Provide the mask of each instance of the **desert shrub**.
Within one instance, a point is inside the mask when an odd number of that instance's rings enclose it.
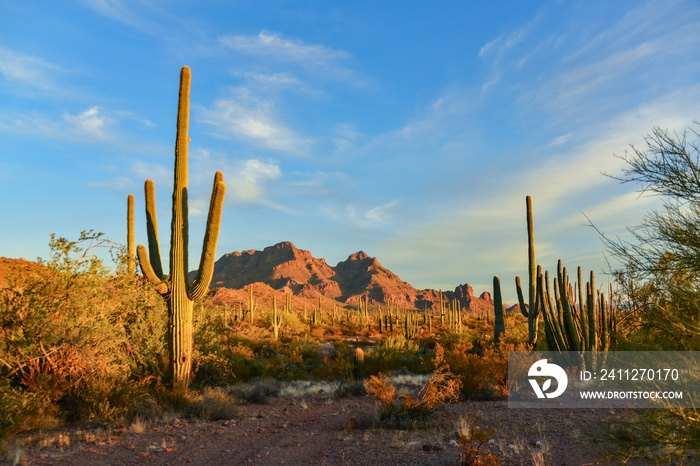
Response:
[[[40,394],[28,392],[20,388],[15,388],[3,383],[0,387],[0,407],[0,440],[5,438],[15,433],[35,428],[46,428],[55,426],[58,422],[58,409],[50,400]]]
[[[33,272],[16,273],[9,277],[9,286],[0,292],[0,385],[4,386],[3,396],[13,400],[5,414],[6,430],[15,431],[40,426],[40,422],[34,425],[27,420],[32,418],[31,412],[42,412],[48,417],[55,416],[71,421],[108,422],[126,414],[134,397],[127,394],[133,385],[140,387],[146,380],[159,375],[162,365],[157,356],[162,354],[163,317],[156,315],[155,303],[134,277],[128,275],[119,250],[117,257],[117,271],[107,268],[93,255],[95,248],[115,248],[101,233],[82,232],[77,242],[51,236],[51,258]]]
[[[193,355],[193,372],[192,383],[193,387],[209,387],[224,386],[235,382],[236,376],[229,359],[222,356],[215,352],[204,355]]]
[[[696,408],[673,408],[671,409],[646,409],[634,410],[622,416],[616,416],[609,420],[609,426],[608,437],[615,450],[608,452],[609,459],[625,459],[634,456],[644,456],[653,458],[657,463],[684,464],[687,459],[689,464],[697,461],[700,454],[700,419]]]
[[[442,406],[448,401],[457,401],[461,384],[460,380],[450,372],[450,366],[444,361],[444,349],[438,344],[435,349],[435,356],[433,360],[434,372],[429,381],[422,387],[417,396],[404,394],[397,396],[396,389],[385,374],[370,377],[365,383],[368,394],[377,398],[379,405],[379,417],[378,422],[381,427],[404,429],[414,428],[424,421],[429,413]]]
[[[445,359],[454,374],[460,378],[462,385],[462,395],[468,399],[495,399],[507,395],[508,351],[515,348],[511,345],[503,344],[499,346],[492,343],[481,347],[476,352],[474,345],[469,341],[452,344],[445,352]]]
[[[367,350],[365,354],[365,358],[364,369],[366,374],[370,374],[387,373],[405,368],[418,372],[424,372],[430,368],[423,365],[423,353],[417,341],[406,339],[403,335],[387,336],[387,337],[377,341],[376,346]]]
[[[461,417],[457,423],[457,446],[460,456],[460,464],[467,466],[493,466],[501,464],[501,458],[490,453],[488,449],[488,444],[494,431],[481,429],[472,418],[468,417]]]
[[[187,404],[186,413],[192,419],[209,421],[226,420],[234,418],[238,415],[238,407],[236,401],[231,397],[227,391],[219,388],[208,388],[200,393],[191,393]]]
[[[241,384],[229,387],[229,391],[232,396],[245,402],[256,404],[266,404],[269,397],[274,397],[279,395],[281,388],[281,384],[279,381],[271,379],[261,379],[254,382]]]

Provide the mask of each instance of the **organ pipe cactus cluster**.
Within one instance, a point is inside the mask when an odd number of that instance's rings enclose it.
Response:
[[[537,340],[538,318],[541,312],[545,322],[545,334],[547,347],[551,351],[607,351],[615,337],[617,314],[613,301],[612,288],[607,296],[603,293],[598,293],[595,287],[594,272],[590,272],[590,281],[584,285],[580,266],[578,270],[578,283],[576,288],[571,284],[566,269],[559,260],[557,268],[557,275],[550,289],[549,272],[542,272],[542,267],[535,263],[534,234],[531,197],[527,195],[526,202],[528,237],[529,306],[525,305],[520,277],[516,277],[516,287],[520,308],[524,316],[528,318],[529,342],[533,348]]]
[[[590,280],[585,285],[586,291],[584,304],[582,291],[584,286],[580,266],[578,270],[578,294],[570,282],[566,269],[559,260],[557,268],[557,276],[553,281],[553,287],[550,289],[549,274],[542,275],[541,268],[538,269],[538,288],[537,301],[543,312],[547,344],[549,351],[607,351],[614,340],[618,316],[617,307],[613,302],[612,289],[607,295],[596,290],[593,271],[590,275]]]
[[[168,314],[168,334],[169,374],[173,385],[186,387],[189,383],[192,361],[193,303],[206,294],[213,274],[216,247],[219,235],[221,214],[225,192],[225,186],[222,173],[218,170],[214,178],[213,188],[199,268],[191,284],[188,278],[188,152],[189,98],[191,75],[189,67],[182,67],[180,78],[176,139],[172,212],[169,275],[163,273],[158,236],[154,185],[152,179],[145,182],[148,249],[143,245],[138,245],[138,256],[144,276],[151,282],[166,301]]]

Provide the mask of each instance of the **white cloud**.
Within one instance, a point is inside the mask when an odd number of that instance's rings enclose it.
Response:
[[[80,0],[85,6],[100,15],[123,24],[136,30],[144,34],[155,36],[167,37],[167,31],[163,26],[160,21],[153,21],[149,19],[150,14],[154,12],[162,19],[168,15],[162,11],[157,11],[157,6],[156,2],[131,1],[115,0]],[[136,7],[140,11],[135,11]]]
[[[643,137],[656,125],[680,133],[691,123],[700,104],[700,84],[663,95],[618,113],[615,117],[574,127],[564,127],[564,135],[554,139],[557,145],[545,140],[543,147],[523,148],[517,158],[530,161],[513,169],[491,164],[483,166],[451,165],[450,171],[465,172],[468,181],[446,192],[450,197],[411,205],[414,219],[402,215],[394,219],[395,227],[382,239],[380,256],[384,262],[395,264],[397,273],[417,287],[449,287],[461,283],[486,283],[495,274],[500,274],[503,282],[511,283],[516,274],[522,274],[526,267],[524,197],[532,195],[534,207],[538,261],[551,271],[560,257],[567,264],[598,272],[606,269],[602,244],[585,215],[601,230],[611,234],[624,233],[626,227],[638,224],[655,200],[651,198],[638,199],[637,186],[622,185],[600,173],[620,174],[622,162],[613,155],[620,154],[634,142],[643,150]],[[432,114],[427,120],[414,123],[411,127],[426,129],[442,118]],[[511,285],[504,292],[513,303],[515,290]],[[443,180],[451,174],[443,171],[438,178]],[[389,138],[395,142],[401,136],[393,133]],[[434,281],[419,283],[428,275]]]
[[[294,89],[298,88],[301,84],[300,80],[296,77],[287,72],[275,73],[264,73],[248,71],[236,71],[232,73],[235,76],[240,76],[246,79],[249,83],[253,83],[258,87],[265,89],[276,89],[289,88]]]
[[[360,135],[354,126],[354,125],[347,123],[342,123],[337,125],[333,129],[333,142],[338,150],[342,152],[348,150],[353,147]]]
[[[258,59],[267,59],[270,65],[284,65],[285,69],[291,65],[295,66],[300,70],[304,70],[317,78],[343,82],[355,87],[365,88],[372,85],[372,80],[349,67],[347,63],[353,58],[349,53],[318,44],[309,44],[299,39],[285,38],[281,35],[262,30],[258,35],[225,35],[219,38],[220,43],[230,50],[252,56]]]
[[[47,62],[41,58],[23,54],[4,47],[0,46],[0,72],[6,79],[14,81],[19,81],[31,86],[43,89],[49,89],[54,87],[50,75],[60,69],[58,66]]]
[[[376,228],[385,225],[391,221],[393,217],[393,212],[398,203],[397,199],[382,204],[373,206],[361,205],[358,203],[353,203],[341,205],[327,203],[320,206],[321,211],[327,216],[337,222],[347,226],[349,228],[363,230]]]
[[[100,107],[96,106],[76,115],[64,114],[63,119],[70,124],[81,133],[93,137],[100,139],[108,138],[108,136],[105,132],[105,124],[109,121],[106,117],[100,114]]]
[[[251,159],[237,164],[231,169],[232,173],[227,175],[226,180],[228,196],[232,197],[233,201],[244,202],[257,202],[263,200],[265,183],[272,180],[279,178],[282,174],[278,165],[272,162],[267,162],[255,159]]]
[[[229,48],[252,55],[267,56],[280,60],[296,62],[308,66],[326,65],[331,61],[348,58],[349,54],[320,45],[312,44],[307,44],[300,40],[282,38],[281,35],[262,30],[257,36],[245,35],[227,35],[220,38],[221,42]]]
[[[247,89],[240,88],[236,90],[234,98],[216,100],[211,108],[202,110],[202,121],[216,127],[218,137],[241,139],[260,147],[277,150],[298,155],[307,154],[310,141],[303,138],[277,120],[274,104],[270,101],[253,96]]]

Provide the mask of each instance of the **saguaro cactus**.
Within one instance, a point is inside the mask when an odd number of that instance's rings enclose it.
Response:
[[[277,296],[273,294],[273,305],[271,319],[271,323],[273,331],[273,337],[274,341],[278,341],[279,337],[279,330],[281,323],[281,316],[278,315],[277,308]]]
[[[219,234],[221,215],[225,191],[223,175],[220,171],[215,174],[213,188],[199,268],[194,280],[190,284],[188,277],[188,148],[189,96],[191,75],[189,67],[182,67],[180,79],[175,156],[170,255],[170,271],[168,276],[164,276],[159,247],[154,184],[148,179],[145,184],[147,227],[149,250],[143,245],[138,245],[138,256],[143,273],[149,281],[156,285],[156,289],[164,298],[167,304],[168,322],[169,375],[173,385],[186,387],[189,383],[192,361],[193,303],[204,296],[208,289],[213,273],[216,248]]]
[[[499,345],[501,336],[505,331],[504,313],[500,282],[499,278],[496,274],[493,279],[494,319],[494,342]]]
[[[533,348],[537,340],[538,326],[539,310],[536,304],[537,288],[536,260],[535,256],[534,233],[534,225],[532,211],[532,202],[530,196],[526,196],[526,210],[528,237],[528,276],[529,280],[528,293],[528,307],[526,308],[522,291],[520,277],[516,277],[516,288],[521,312],[528,320],[528,327],[529,333],[528,342]]]

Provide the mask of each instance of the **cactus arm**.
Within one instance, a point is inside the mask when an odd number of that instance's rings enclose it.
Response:
[[[168,284],[160,279],[155,272],[149,260],[147,249],[144,245],[139,245],[137,249],[140,266],[144,275],[152,284],[156,285],[155,288],[158,293],[164,296],[170,293]]]
[[[582,347],[583,351],[590,351],[590,343],[588,335],[589,331],[588,322],[588,315],[585,304],[583,296],[583,291],[582,270],[579,265],[577,272],[578,278],[579,313],[581,328],[581,333]]]
[[[587,285],[587,307],[589,330],[588,334],[589,340],[589,351],[598,351],[597,338],[597,330],[596,328],[597,320],[594,274],[591,270],[590,277],[590,281]]]
[[[129,194],[127,200],[127,262],[128,272],[131,277],[135,276],[136,272],[135,236],[134,231],[134,206],[135,200],[133,194]]]
[[[550,298],[545,295],[544,278],[539,267],[538,269],[536,301],[536,305],[541,308],[541,313],[542,313],[545,325],[545,338],[548,350],[553,351],[558,351],[559,346],[555,337],[552,324],[550,326],[550,311],[548,308],[548,303],[551,307]]]
[[[600,303],[601,325],[601,349],[606,352],[609,348],[608,332],[609,328],[606,297],[604,293],[600,297]]]
[[[575,351],[582,351],[579,335],[574,323],[573,314],[568,292],[566,268],[562,268],[561,259],[558,262],[558,274],[559,292],[563,316],[563,327],[568,345],[567,347]]]
[[[548,343],[548,349],[551,351],[566,351],[567,348],[562,329],[555,314],[553,300],[550,293],[549,280],[548,274],[545,274],[544,281],[545,290],[541,291],[538,288],[538,293],[542,293],[543,315],[545,322],[545,329],[549,328],[550,340],[554,345],[550,348]]]
[[[155,196],[155,187],[153,181],[149,179],[144,184],[146,211],[146,221],[148,244],[150,263],[155,274],[161,281],[164,277],[160,250],[156,209]]]
[[[521,280],[519,276],[516,276],[515,280],[516,284],[516,288],[519,306],[521,312],[524,317],[528,318],[528,314],[532,311],[532,309],[528,310],[525,306],[523,293],[521,284]]]
[[[221,216],[225,192],[225,185],[223,181],[223,174],[219,171],[215,174],[214,184],[203,245],[199,268],[197,274],[188,291],[189,298],[194,301],[199,299],[204,296],[208,290],[213,275],[216,250],[220,229]]]

